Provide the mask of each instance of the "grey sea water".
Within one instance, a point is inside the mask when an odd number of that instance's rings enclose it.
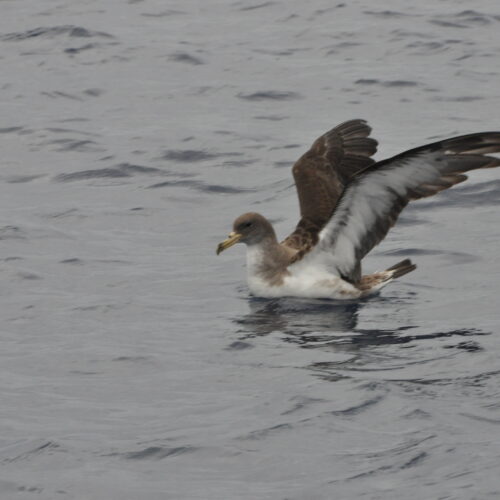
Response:
[[[319,134],[350,118],[367,118],[380,142],[379,159],[439,138],[476,131],[500,129],[500,6],[497,0],[369,1],[223,0],[1,0],[0,5],[0,276],[0,499],[163,500],[496,499],[500,497],[500,340],[499,315],[500,169],[473,173],[467,183],[407,208],[388,238],[365,260],[365,270],[378,270],[409,256],[419,265],[417,271],[388,286],[378,298],[351,304],[293,300],[268,301],[251,298],[245,284],[244,250],[238,246],[216,258],[215,245],[225,237],[235,216],[249,210],[262,212],[276,223],[280,236],[286,236],[299,218],[290,167]]]

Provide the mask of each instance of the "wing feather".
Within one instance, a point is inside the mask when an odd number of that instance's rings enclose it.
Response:
[[[364,120],[350,120],[334,128],[317,139],[310,148],[295,164],[292,170],[299,200],[301,218],[293,233],[284,240],[282,244],[297,251],[294,261],[298,260],[312,248],[319,240],[319,233],[331,217],[336,204],[347,182],[358,172],[375,163],[370,157],[376,152],[377,142],[369,136],[371,129]]]
[[[458,137],[438,142],[407,151],[401,154],[368,167],[358,173],[345,189],[330,220],[321,232],[317,252],[329,252],[340,275],[352,282],[357,282],[360,278],[360,261],[368,252],[384,238],[389,230],[395,223],[400,213],[410,201],[433,195],[468,179],[464,173],[470,170],[500,166],[500,158],[485,156],[485,153],[500,153],[500,132],[487,132]]]

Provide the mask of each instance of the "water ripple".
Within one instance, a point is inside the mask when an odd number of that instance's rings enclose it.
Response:
[[[21,32],[14,32],[0,35],[0,40],[5,41],[22,41],[37,38],[52,38],[64,35],[72,37],[89,38],[93,37],[108,38],[115,38],[108,33],[97,31],[92,31],[82,27],[71,25],[62,25],[64,26],[44,27],[40,27]]]
[[[210,160],[231,156],[239,156],[243,153],[213,153],[203,150],[169,150],[164,153],[161,157],[162,159],[171,160],[184,163],[190,163]]]
[[[173,457],[192,452],[196,450],[197,448],[190,446],[169,447],[151,446],[141,450],[117,454],[128,460],[161,460],[168,457]]]
[[[242,93],[236,95],[241,99],[252,101],[263,101],[270,100],[281,101],[294,100],[302,98],[302,96],[296,92],[286,91],[281,91],[269,90],[267,91],[259,91],[252,93],[248,94]]]

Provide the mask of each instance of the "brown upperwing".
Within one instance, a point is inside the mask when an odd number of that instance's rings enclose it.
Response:
[[[369,157],[377,151],[377,141],[369,137],[371,129],[364,120],[357,119],[345,122],[332,129],[317,139],[312,146],[295,164],[292,170],[299,199],[301,218],[294,231],[281,244],[297,251],[293,259],[293,263],[303,257],[318,241],[318,234],[332,215],[337,202],[348,181],[359,171],[374,163],[374,160]]]

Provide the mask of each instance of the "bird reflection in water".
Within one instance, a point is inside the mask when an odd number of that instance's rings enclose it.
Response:
[[[320,347],[331,342],[337,345],[347,341],[351,344],[360,341],[359,337],[369,336],[371,343],[395,343],[389,339],[385,342],[380,337],[393,337],[395,333],[412,328],[408,326],[391,330],[374,330],[358,329],[358,316],[367,301],[352,301],[310,300],[290,298],[269,299],[251,298],[248,303],[251,313],[232,319],[235,323],[241,326],[240,332],[245,334],[242,340],[270,334],[274,332],[280,332],[285,334],[285,341],[297,344],[305,348]],[[384,302],[386,300],[379,297],[378,301]]]
[[[328,300],[309,300],[280,298],[271,300],[255,298],[250,298],[248,304],[251,311],[247,314],[232,319],[238,325],[239,341],[233,343],[229,348],[239,349],[250,346],[247,341],[277,332],[281,334],[281,340],[308,349],[315,349],[351,355],[349,360],[341,362],[335,361],[331,363],[324,361],[308,366],[315,371],[323,373],[323,378],[339,379],[339,372],[334,373],[340,364],[359,365],[362,356],[366,360],[370,348],[385,345],[406,344],[423,340],[453,337],[462,338],[455,344],[446,347],[460,349],[472,352],[482,348],[473,340],[463,341],[463,337],[475,336],[489,334],[474,328],[466,328],[428,333],[421,332],[418,326],[409,324],[406,315],[403,324],[394,317],[393,328],[358,328],[359,316],[363,308],[376,302],[382,307],[387,303],[393,312],[396,305],[409,307],[415,297],[410,294],[403,297],[379,297],[365,301],[335,302]]]

